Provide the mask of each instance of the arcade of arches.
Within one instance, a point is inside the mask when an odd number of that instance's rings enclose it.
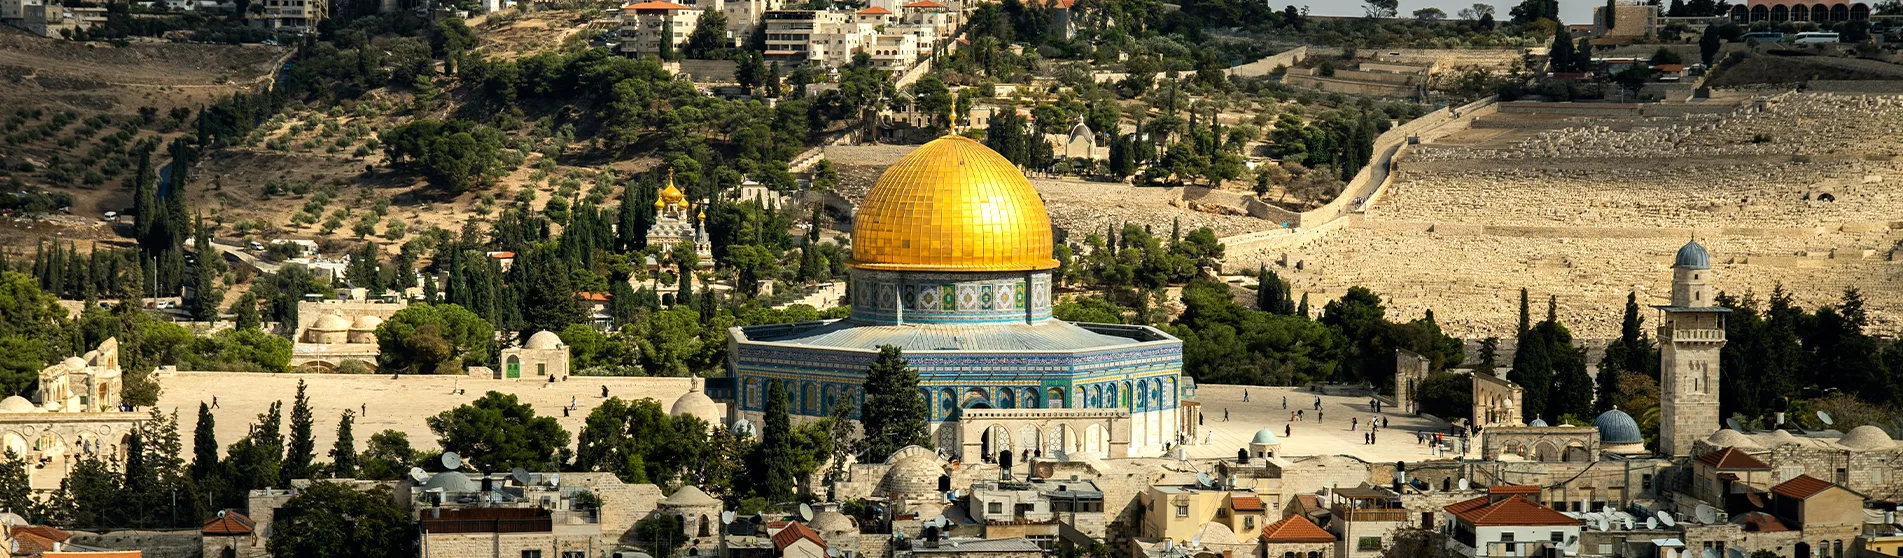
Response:
[[[1868,4],[1843,0],[1819,2],[1798,0],[1754,0],[1744,5],[1732,6],[1731,17],[1735,22],[1817,22],[1822,23],[1869,20],[1871,9]]]

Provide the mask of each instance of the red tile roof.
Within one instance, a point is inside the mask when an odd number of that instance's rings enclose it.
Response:
[[[792,522],[786,527],[773,535],[772,539],[777,549],[784,550],[801,539],[809,540],[822,547],[826,546],[825,542],[818,534],[799,522]]]
[[[1663,64],[1655,66],[1655,69],[1665,72],[1681,72],[1685,70],[1686,66],[1682,64]]]
[[[947,6],[941,3],[931,0],[920,0],[903,5],[904,8],[946,8]]]
[[[683,5],[670,2],[658,1],[650,1],[624,6],[623,10],[692,10],[693,8]]]
[[[223,517],[216,517],[203,524],[201,528],[201,534],[208,535],[247,535],[254,532],[255,522],[246,516],[235,511],[228,510],[223,513]]]
[[[1337,541],[1334,535],[1322,529],[1301,515],[1292,515],[1277,522],[1265,526],[1260,537],[1262,541],[1270,543],[1333,543]]]
[[[578,292],[574,295],[579,299],[591,301],[607,301],[611,299],[611,294],[606,292]]]
[[[1542,493],[1542,487],[1534,485],[1492,485],[1487,488],[1490,495],[1510,495],[1514,494],[1527,495],[1537,495]]]
[[[855,13],[858,15],[891,15],[893,12],[884,8],[875,6],[860,10]]]
[[[1699,457],[1697,461],[1718,469],[1753,470],[1770,470],[1770,466],[1762,461],[1734,447],[1729,447],[1722,450],[1711,452]]]
[[[85,558],[143,558],[142,550],[132,550],[130,551],[73,551],[47,552],[40,555],[44,558],[60,558],[64,557]]]
[[[500,251],[498,252],[493,252],[489,254],[490,257],[498,259],[510,259],[515,257],[514,252],[504,251]]]
[[[1834,486],[1832,483],[1806,475],[1799,476],[1770,488],[1772,492],[1780,496],[1802,499],[1806,499]]]
[[[1232,496],[1231,501],[1231,506],[1234,510],[1241,511],[1261,511],[1265,510],[1265,506],[1259,497],[1253,496]]]
[[[1470,524],[1477,526],[1580,526],[1580,521],[1519,495],[1515,495],[1488,505],[1489,497],[1482,497],[1446,506],[1446,510]]]
[[[57,543],[62,543],[71,538],[70,534],[52,527],[27,525],[11,527],[9,532],[18,546],[13,550],[15,556],[31,556],[52,551]]]
[[[1767,513],[1754,511],[1735,516],[1731,519],[1731,523],[1742,525],[1747,532],[1783,532],[1792,531],[1789,527],[1773,516]]]

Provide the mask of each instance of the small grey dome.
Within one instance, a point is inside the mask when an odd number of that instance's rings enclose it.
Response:
[[[1534,427],[1547,427],[1550,425],[1542,419],[1536,418],[1529,422],[1527,426]]]
[[[1710,257],[1705,248],[1694,240],[1689,242],[1678,250],[1673,267],[1689,269],[1710,269]]]
[[[714,425],[720,424],[720,411],[717,403],[698,389],[692,389],[675,401],[670,410],[670,415],[675,417],[692,416]]]
[[[928,454],[918,454],[905,457],[893,463],[881,480],[878,486],[878,492],[896,500],[909,500],[928,501],[937,500],[940,496],[936,489],[939,477],[945,474],[943,467],[935,456]]]
[[[440,488],[446,493],[471,493],[480,491],[480,487],[465,474],[453,471],[435,474],[423,485],[422,490],[426,491],[432,489]]]
[[[564,346],[559,336],[551,331],[543,330],[532,335],[525,344],[523,348],[532,350],[541,349],[553,349],[560,348]]]
[[[1612,409],[1598,416],[1593,422],[1594,427],[1598,429],[1603,443],[1615,444],[1643,443],[1643,436],[1639,427],[1634,419],[1626,413],[1617,409]]]
[[[1749,437],[1738,431],[1727,428],[1719,430],[1707,438],[1707,442],[1716,448],[1723,448],[1734,447],[1750,449],[1758,449],[1762,447]]]
[[[676,507],[697,507],[718,506],[722,503],[691,484],[681,488],[660,503],[664,505]]]
[[[820,533],[823,538],[835,535],[849,533],[858,534],[858,529],[849,517],[837,511],[829,510],[816,512],[813,519],[807,526]]]
[[[1839,444],[1848,447],[1861,450],[1884,449],[1894,447],[1894,441],[1883,431],[1874,425],[1863,425],[1852,429],[1848,434],[1839,439]]]
[[[1277,444],[1278,442],[1276,435],[1266,428],[1257,431],[1251,441],[1251,444]]]

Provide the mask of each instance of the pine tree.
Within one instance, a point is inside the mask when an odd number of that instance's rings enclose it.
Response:
[[[783,382],[771,380],[763,420],[762,441],[759,447],[764,459],[763,480],[757,492],[773,503],[792,501],[797,480],[794,450],[796,444],[788,412],[788,396]]]
[[[307,395],[305,382],[300,379],[290,417],[290,435],[282,467],[280,469],[280,486],[289,486],[292,479],[309,478],[315,456],[315,444],[312,431],[314,419]]]
[[[329,455],[332,459],[333,464],[334,476],[340,478],[354,478],[357,474],[357,467],[358,459],[354,444],[353,425],[355,413],[351,410],[345,410],[341,416],[338,428],[336,441]]]
[[[194,284],[194,293],[192,311],[194,320],[204,322],[217,321],[225,290],[219,285],[219,272],[214,262],[220,261],[210,243],[211,230],[205,226],[201,215],[196,222],[197,231],[194,237],[198,259]]]
[[[201,401],[198,417],[194,431],[194,455],[190,470],[192,478],[202,482],[217,472],[219,468],[219,446],[216,439],[215,428],[215,420],[208,404]]]
[[[868,370],[865,383],[865,400],[861,409],[861,421],[864,428],[866,461],[881,462],[900,449],[912,445],[927,445],[926,421],[930,406],[920,394],[918,371],[910,366],[897,346],[886,345],[880,347],[880,353]]]
[[[27,465],[23,457],[16,454],[10,449],[6,449],[0,456],[0,510],[20,515],[32,522],[39,522],[43,513],[33,496],[27,471]]]

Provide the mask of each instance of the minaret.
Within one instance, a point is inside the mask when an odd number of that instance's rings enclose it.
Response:
[[[1710,281],[1711,273],[1708,252],[1694,240],[1682,247],[1676,254],[1670,306],[1657,306],[1662,313],[1658,330],[1661,358],[1661,422],[1658,442],[1660,454],[1674,457],[1689,457],[1693,443],[1719,429],[1720,352],[1725,343],[1724,316],[1730,309],[1716,306]]]

